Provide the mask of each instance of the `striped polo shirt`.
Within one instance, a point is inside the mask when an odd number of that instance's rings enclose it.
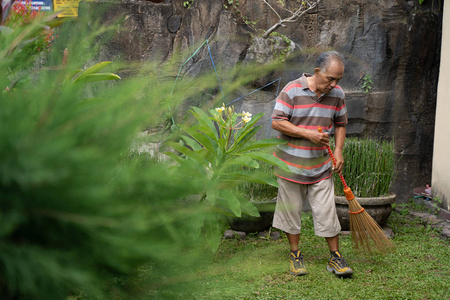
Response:
[[[347,111],[345,103],[345,95],[341,87],[337,86],[329,93],[318,97],[315,92],[309,89],[306,77],[313,76],[304,73],[302,77],[287,84],[277,98],[274,110],[272,116],[272,120],[286,120],[298,127],[314,130],[320,125],[325,133],[330,133],[334,124],[341,125],[347,124]],[[273,154],[288,164],[290,172],[285,171],[277,168],[274,173],[279,177],[290,181],[305,184],[310,184],[318,182],[331,176],[331,159],[328,154],[325,146],[314,143],[306,139],[293,137],[280,133],[279,138],[286,140],[289,143],[279,146]]]

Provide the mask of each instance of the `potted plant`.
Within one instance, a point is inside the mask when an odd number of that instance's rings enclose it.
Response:
[[[357,200],[380,226],[384,225],[392,210],[391,204],[395,203],[396,195],[390,191],[397,174],[396,169],[396,163],[394,147],[394,143],[386,141],[377,141],[365,138],[347,138],[344,145],[343,154],[345,163],[342,172],[348,185],[352,190]],[[343,191],[343,186],[341,181],[335,174],[335,199],[338,217],[343,230],[349,230],[349,213],[348,202],[345,197]]]

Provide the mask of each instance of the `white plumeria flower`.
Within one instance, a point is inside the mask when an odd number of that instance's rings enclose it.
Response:
[[[247,116],[244,116],[242,119],[242,121],[245,123],[249,123],[247,122],[251,121],[251,118]]]
[[[253,115],[249,112],[247,112],[243,111],[242,116],[245,117],[250,117]]]
[[[216,111],[220,113],[224,111],[225,109],[225,107],[223,106],[219,108],[215,108]]]

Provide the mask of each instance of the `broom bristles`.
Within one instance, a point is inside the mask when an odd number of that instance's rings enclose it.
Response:
[[[380,226],[363,208],[353,196],[353,199],[348,199],[350,215],[350,226],[352,242],[356,249],[365,249],[370,252],[375,248],[382,252],[385,252],[390,249],[393,245],[389,238],[385,234]]]

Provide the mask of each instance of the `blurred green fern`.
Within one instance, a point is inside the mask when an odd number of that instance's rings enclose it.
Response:
[[[160,288],[162,279],[176,271],[168,266],[180,264],[180,254],[184,264],[193,263],[196,253],[203,250],[201,238],[193,239],[198,235],[200,220],[213,224],[217,222],[203,207],[183,200],[186,196],[199,193],[202,184],[192,180],[182,166],[176,169],[145,155],[137,155],[131,150],[132,141],[145,126],[157,123],[167,110],[166,101],[176,102],[193,95],[188,93],[181,82],[179,90],[168,96],[172,85],[172,81],[159,81],[158,67],[149,65],[134,70],[134,75],[123,80],[103,81],[120,77],[114,73],[121,72],[121,64],[95,63],[96,36],[106,30],[99,28],[93,31],[81,18],[60,29],[60,37],[44,61],[44,66],[35,67],[35,56],[20,60],[15,59],[21,50],[21,46],[45,20],[39,20],[22,28],[0,35],[0,299],[62,299],[72,294],[96,298],[107,297],[113,274],[130,274],[139,264],[150,263],[156,266],[155,273],[162,275],[149,284],[148,290]],[[64,63],[50,64],[61,61],[65,47],[70,58]],[[201,80],[201,85],[209,86],[208,80]],[[76,34],[67,39],[68,31]],[[106,67],[110,71],[99,74]]]

